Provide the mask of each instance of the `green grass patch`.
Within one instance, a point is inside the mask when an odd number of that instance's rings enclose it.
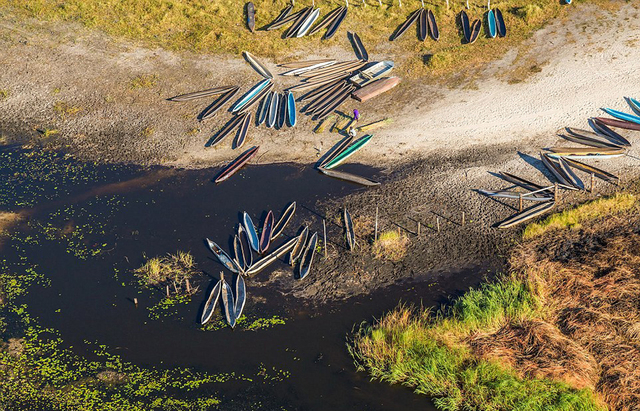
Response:
[[[382,232],[374,242],[372,247],[372,251],[375,258],[398,262],[403,259],[407,252],[410,241],[407,236],[395,230],[391,230]]]

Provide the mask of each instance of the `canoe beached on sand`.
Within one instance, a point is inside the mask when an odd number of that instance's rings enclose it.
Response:
[[[224,181],[228,179],[243,167],[255,156],[260,146],[254,146],[243,153],[225,167],[216,178],[214,181],[215,183],[219,183]]]
[[[556,202],[546,202],[539,204],[535,205],[509,218],[498,225],[498,228],[502,229],[511,227],[529,220],[547,212],[551,210],[554,206]]]

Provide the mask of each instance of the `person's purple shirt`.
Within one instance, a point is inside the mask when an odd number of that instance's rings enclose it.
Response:
[[[354,118],[355,120],[359,120],[359,111],[356,109],[355,108],[353,112],[354,114]]]

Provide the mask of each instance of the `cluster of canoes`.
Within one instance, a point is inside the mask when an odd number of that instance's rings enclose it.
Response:
[[[369,187],[376,186],[380,184],[379,182],[351,173],[336,170],[333,168],[337,167],[362,148],[370,141],[373,135],[368,134],[356,139],[351,136],[347,136],[325,155],[325,157],[317,167],[320,172],[328,176],[336,178]]]
[[[498,174],[501,178],[517,186],[524,188],[528,192],[522,193],[506,190],[497,191],[489,190],[478,190],[482,194],[496,198],[518,199],[520,203],[520,212],[499,224],[498,228],[507,228],[523,222],[542,214],[552,209],[555,203],[557,189],[576,190],[585,190],[586,186],[577,172],[585,173],[593,179],[598,178],[609,183],[619,184],[619,177],[607,171],[581,161],[583,159],[608,159],[623,156],[631,145],[628,139],[611,128],[617,128],[629,130],[640,131],[640,101],[632,98],[625,98],[635,115],[608,108],[601,109],[615,118],[595,117],[587,120],[593,131],[570,127],[566,127],[557,133],[559,137],[576,144],[580,147],[552,147],[544,149],[540,154],[543,163],[553,176],[555,180],[554,186],[543,186],[505,172]],[[531,201],[539,203],[525,210],[521,210],[523,201]]]
[[[304,227],[299,234],[288,240],[273,251],[269,251],[273,241],[283,234],[285,228],[295,214],[296,203],[292,202],[285,210],[276,222],[273,212],[269,211],[264,220],[259,234],[249,214],[245,212],[233,238],[233,258],[217,244],[207,238],[206,242],[207,246],[225,268],[236,275],[236,290],[235,294],[231,292],[231,287],[225,282],[223,274],[206,301],[201,318],[201,324],[209,322],[221,296],[225,316],[230,326],[234,327],[238,318],[240,318],[246,299],[246,289],[243,277],[257,274],[276,261],[289,253],[288,263],[296,268],[298,280],[305,278],[310,272],[318,240],[317,232],[311,235],[308,227]],[[258,256],[254,260],[254,252]]]
[[[328,13],[319,22],[320,15],[320,9],[313,6],[309,7],[305,7],[297,11],[293,12],[294,4],[286,6],[281,12],[278,17],[264,28],[268,31],[279,29],[289,25],[287,29],[283,34],[283,38],[297,38],[314,35],[325,29],[326,29],[323,40],[329,39],[333,37],[344,20],[348,12],[348,8],[344,6],[335,8]],[[255,24],[255,9],[252,3],[248,3],[252,6],[247,5],[247,10],[251,9],[253,13],[247,12],[247,24],[252,32]],[[318,20],[319,23],[313,26]]]

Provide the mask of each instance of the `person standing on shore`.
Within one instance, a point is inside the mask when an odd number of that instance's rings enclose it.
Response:
[[[357,133],[355,127],[355,125],[358,121],[360,117],[359,111],[355,108],[353,111],[353,119],[349,128],[349,129],[348,133],[350,137],[355,137]]]

